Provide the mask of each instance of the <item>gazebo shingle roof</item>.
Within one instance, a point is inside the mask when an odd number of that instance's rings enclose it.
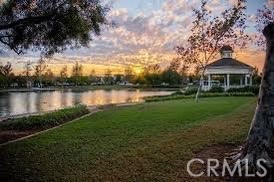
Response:
[[[233,48],[232,47],[228,45],[224,45],[220,50],[220,52],[227,51],[232,51],[233,53]]]
[[[232,58],[224,58],[220,59],[209,64],[207,67],[219,67],[228,66],[232,67],[245,68],[249,68],[253,69],[253,67],[244,63],[241,62]]]

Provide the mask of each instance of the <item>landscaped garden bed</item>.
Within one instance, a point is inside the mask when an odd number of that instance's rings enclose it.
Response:
[[[0,143],[3,143],[11,140],[29,135],[40,131],[54,127],[60,125],[89,113],[89,111],[87,107],[83,105],[79,105],[74,107],[61,109],[56,111],[40,115],[30,116],[5,120],[5,121],[0,123]]]

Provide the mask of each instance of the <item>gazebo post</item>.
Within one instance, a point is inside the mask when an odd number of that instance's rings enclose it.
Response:
[[[245,86],[249,85],[248,84],[247,81],[248,83],[247,76],[248,75],[245,75]]]
[[[208,87],[210,91],[211,88],[211,74],[208,74]]]
[[[222,76],[224,77],[224,86],[225,92],[227,89],[226,90],[227,86],[226,76]]]
[[[254,85],[253,84],[252,76],[250,76],[250,86]]]
[[[230,87],[230,74],[227,74],[227,89],[231,88]]]

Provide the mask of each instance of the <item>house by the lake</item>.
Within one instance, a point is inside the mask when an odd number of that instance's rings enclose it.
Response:
[[[223,87],[225,91],[231,88],[238,88],[252,85],[252,76],[254,72],[254,68],[251,66],[237,60],[233,58],[233,51],[232,47],[228,46],[223,46],[220,51],[221,57],[222,58],[218,60],[213,62],[206,67],[205,72],[205,80],[203,81],[202,90],[206,91],[210,90],[213,86]]]

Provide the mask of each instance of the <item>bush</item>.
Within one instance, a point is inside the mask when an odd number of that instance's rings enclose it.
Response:
[[[217,93],[224,92],[224,88],[219,86],[212,86],[212,88],[208,91],[212,93]]]
[[[196,88],[191,88],[186,90],[184,94],[187,95],[193,95],[197,93],[198,89],[199,88],[194,87]]]
[[[226,91],[230,93],[233,92],[242,92],[240,93],[245,92],[251,92],[255,94],[256,95],[258,95],[259,91],[259,86],[245,86],[247,87],[239,88],[231,88]]]
[[[75,107],[62,109],[51,113],[48,113],[41,115],[24,117],[20,118],[13,119],[0,123],[0,129],[3,130],[27,131],[34,130],[41,130],[53,127],[59,125],[77,118],[86,114],[90,112],[89,111],[86,106],[80,105]]]
[[[175,92],[170,95],[184,95],[186,94],[181,91],[179,90]]]
[[[218,93],[202,92],[200,95],[201,98],[212,97],[251,97],[255,96],[255,94],[251,92],[224,92]],[[195,94],[191,95],[176,95],[162,96],[158,96],[146,97],[143,99],[147,102],[152,102],[163,101],[172,100],[189,99],[193,99],[195,98]]]
[[[227,92],[217,93],[203,92],[205,93],[201,93],[200,97],[241,97],[246,96],[251,97],[255,96],[255,94],[251,92]]]

